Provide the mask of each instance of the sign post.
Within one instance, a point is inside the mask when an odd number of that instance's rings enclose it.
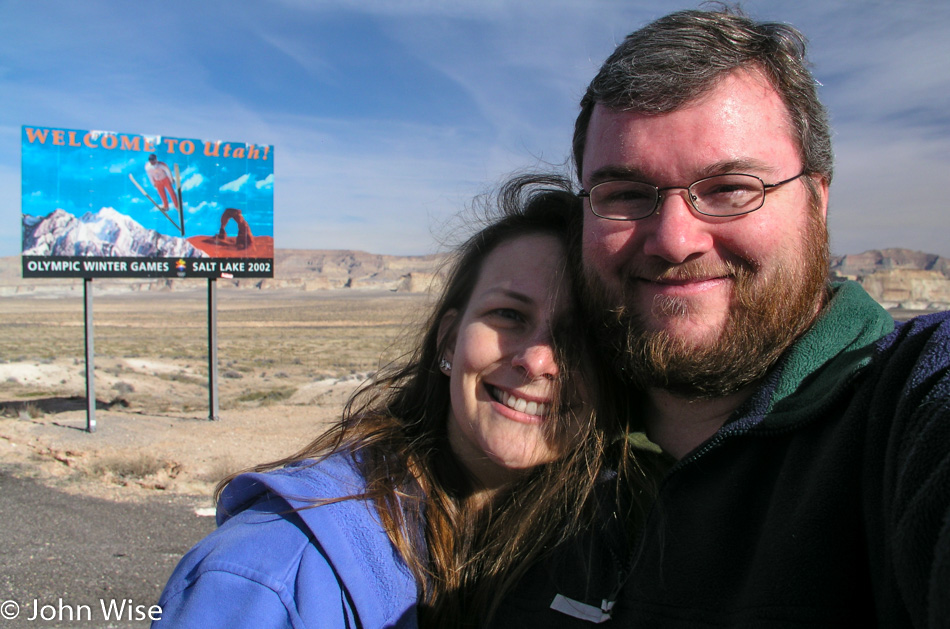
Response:
[[[96,419],[95,415],[96,407],[94,370],[94,335],[92,278],[84,278],[84,319],[85,341],[86,383],[87,425],[87,432],[92,433],[96,431]]]
[[[218,388],[217,330],[217,307],[216,282],[215,278],[209,278],[207,291],[208,299],[208,345],[209,367],[209,420],[220,420],[219,413]]]

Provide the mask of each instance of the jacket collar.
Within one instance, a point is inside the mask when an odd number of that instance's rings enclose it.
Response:
[[[729,427],[734,429],[742,426],[759,430],[787,428],[816,416],[843,393],[857,375],[869,364],[876,350],[875,343],[895,329],[894,319],[854,281],[833,282],[831,300],[810,330],[791,346],[754,395],[735,412]]]

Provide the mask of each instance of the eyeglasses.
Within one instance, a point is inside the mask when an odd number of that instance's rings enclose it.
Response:
[[[642,182],[623,180],[605,181],[594,186],[588,191],[581,191],[577,196],[588,197],[592,213],[601,218],[620,221],[644,219],[653,214],[659,206],[662,197],[661,193],[670,190],[686,190],[690,205],[700,214],[716,217],[733,217],[753,212],[761,208],[764,204],[767,191],[795,180],[805,175],[805,170],[794,177],[772,184],[767,184],[755,175],[728,173],[700,179],[686,187],[677,186],[661,188]]]

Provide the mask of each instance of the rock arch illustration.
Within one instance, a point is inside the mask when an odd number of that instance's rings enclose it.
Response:
[[[235,244],[238,248],[248,248],[253,245],[254,237],[248,223],[244,218],[241,210],[234,208],[227,208],[222,214],[220,228],[217,239],[223,240],[227,237],[226,230],[227,223],[232,219],[237,225],[238,229],[238,233]]]

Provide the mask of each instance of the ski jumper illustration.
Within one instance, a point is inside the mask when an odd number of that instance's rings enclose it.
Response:
[[[158,192],[162,201],[164,211],[168,211],[168,197],[170,196],[172,200],[172,204],[178,209],[178,201],[175,189],[173,175],[170,169],[165,163],[158,160],[156,154],[151,154],[148,159],[145,169],[151,182]]]
[[[183,237],[185,234],[183,205],[181,195],[181,176],[177,163],[174,168],[174,175],[165,163],[158,160],[156,154],[151,154],[145,166],[146,173],[153,185],[159,193],[163,206],[155,201],[135,178],[133,174],[129,173],[129,179],[142,194],[151,201],[180,232]],[[173,206],[178,210],[178,223],[168,214],[168,198],[170,194]]]

